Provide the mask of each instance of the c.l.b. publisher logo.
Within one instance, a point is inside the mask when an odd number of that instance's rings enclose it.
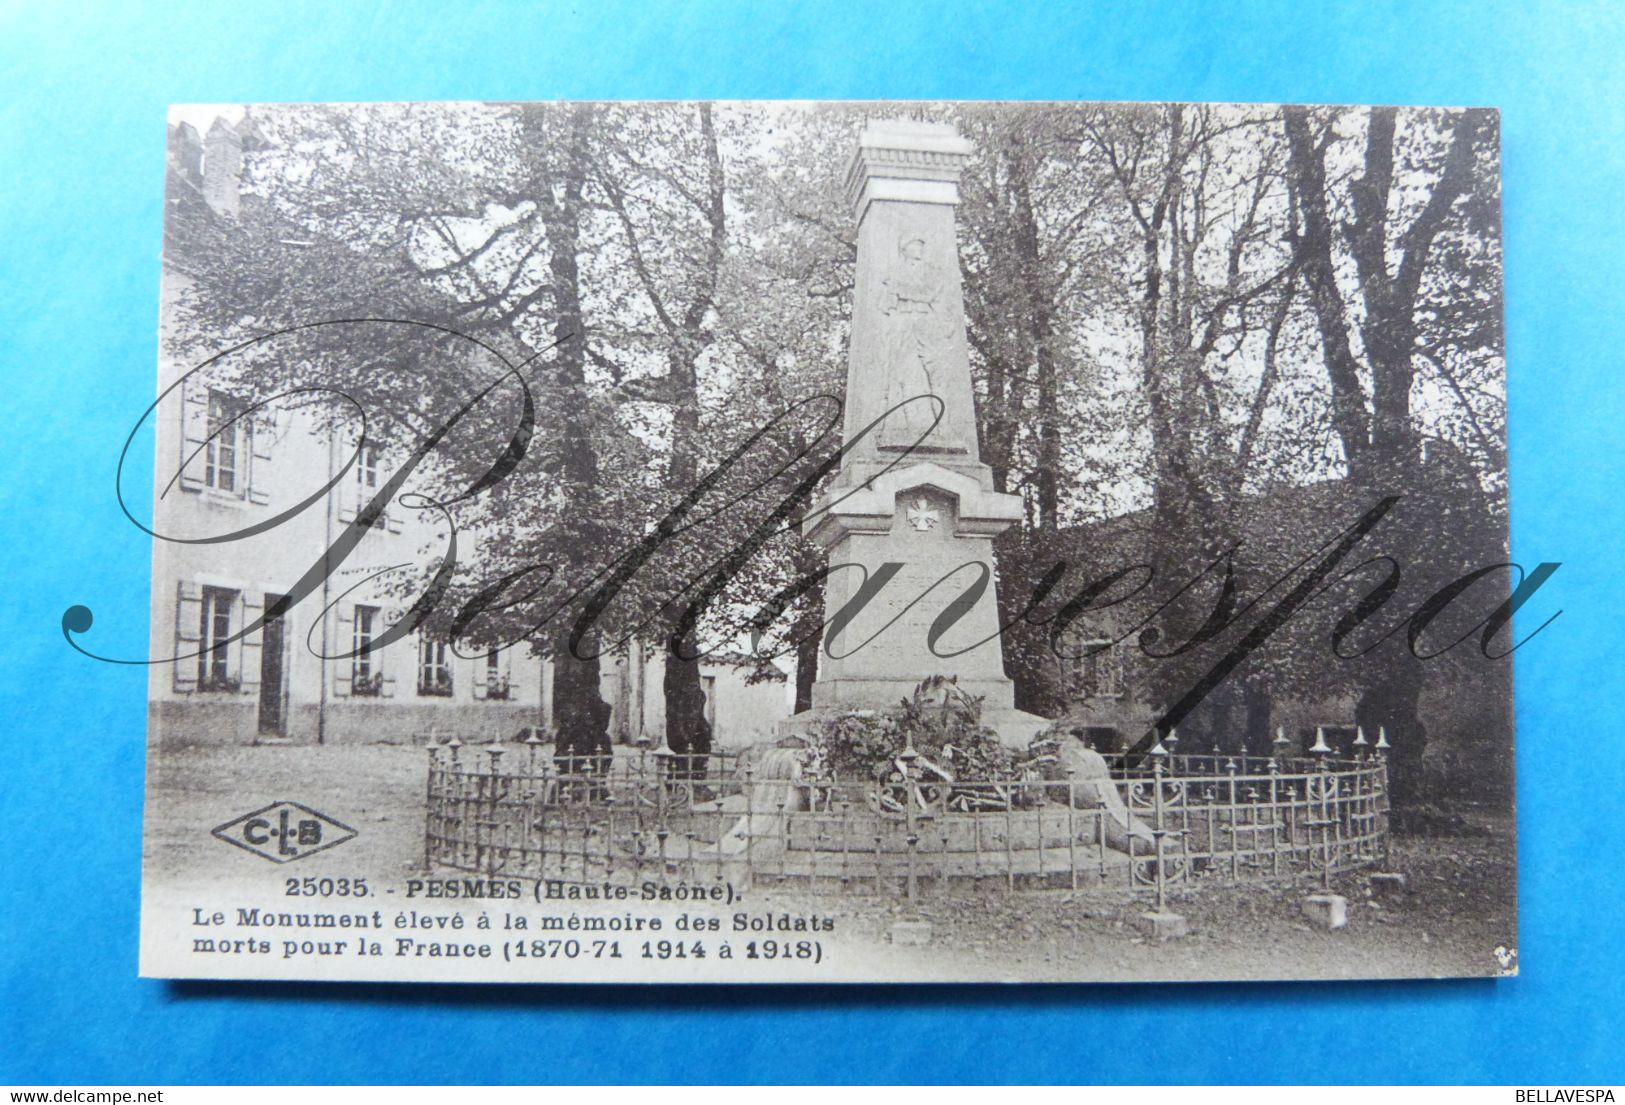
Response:
[[[212,836],[276,863],[285,863],[344,843],[357,835],[355,830],[302,804],[288,801],[280,801],[236,818],[213,829]]]

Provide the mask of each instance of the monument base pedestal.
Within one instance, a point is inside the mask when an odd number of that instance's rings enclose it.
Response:
[[[839,711],[866,709],[885,711],[898,709],[901,703],[912,698],[924,676],[913,676],[892,678],[868,676],[860,678],[839,678],[819,681],[814,685],[812,693],[812,710]],[[1001,676],[956,676],[954,686],[960,692],[982,700],[984,715],[1013,708],[1013,689],[1011,681]]]
[[[1031,740],[1051,724],[1051,719],[1013,708],[984,711],[982,723],[998,732],[1002,744],[1017,750],[1025,750]]]
[[[998,735],[1001,743],[1014,750],[1023,751],[1034,737],[1050,725],[1052,721],[1041,716],[1012,708],[993,708],[984,710],[981,720],[982,724],[994,730]],[[781,739],[804,736],[810,729],[828,719],[853,710],[867,707],[844,706],[816,707],[777,722],[777,737]]]

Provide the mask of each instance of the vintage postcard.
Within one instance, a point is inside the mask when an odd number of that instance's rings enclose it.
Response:
[[[1052,981],[1503,975],[1517,971],[1511,688],[1512,614],[1545,577],[1509,566],[1497,113],[1482,109],[1145,104],[576,102],[181,106],[170,116],[158,393],[125,460],[129,472],[154,450],[150,705],[140,970],[153,977],[517,982]]]

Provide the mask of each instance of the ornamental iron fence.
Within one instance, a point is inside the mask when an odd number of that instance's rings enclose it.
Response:
[[[1385,860],[1388,835],[1387,764],[1382,750],[1345,760],[1323,754],[1260,756],[1172,754],[1159,744],[1150,754],[1106,756],[1110,778],[1044,777],[1043,764],[1016,780],[953,779],[908,749],[872,779],[806,778],[792,749],[684,757],[663,749],[555,761],[533,735],[524,745],[430,745],[427,781],[426,865],[485,875],[564,883],[773,885],[914,897],[956,884],[1003,886],[1010,890],[1053,887],[1155,895],[1159,909],[1171,888],[1215,883],[1314,877],[1329,885],[1332,875]]]

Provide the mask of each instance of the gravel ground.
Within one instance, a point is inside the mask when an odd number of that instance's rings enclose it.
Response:
[[[1189,936],[1164,943],[1146,939],[1134,922],[1151,904],[1045,890],[1014,895],[962,894],[922,902],[916,915],[932,923],[932,952],[961,963],[974,962],[979,977],[1052,977],[1073,980],[1348,978],[1497,975],[1515,972],[1514,846],[1509,828],[1481,823],[1473,836],[1395,839],[1392,852],[1393,868],[1407,876],[1406,891],[1391,897],[1373,897],[1367,878],[1358,872],[1334,880],[1333,891],[1348,898],[1348,927],[1330,933],[1311,925],[1301,913],[1303,898],[1322,891],[1318,884],[1216,886],[1170,896],[1169,908],[1187,919]],[[905,906],[861,905],[847,924],[874,941],[883,939],[894,921],[914,916]]]

